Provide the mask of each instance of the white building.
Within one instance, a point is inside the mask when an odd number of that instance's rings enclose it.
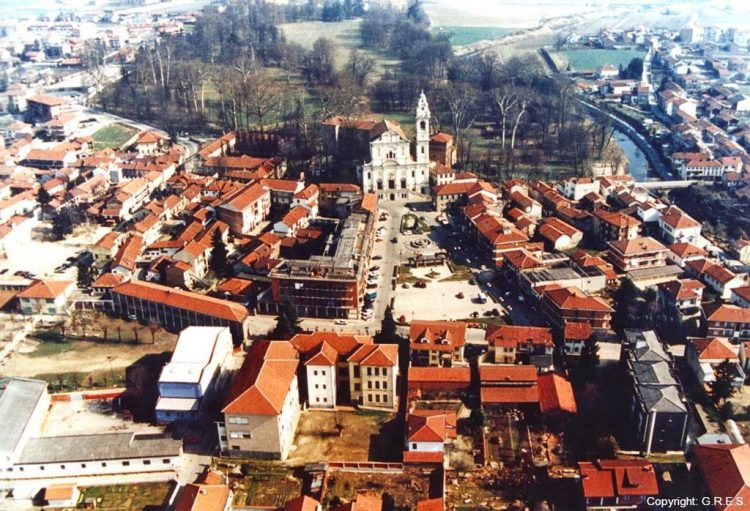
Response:
[[[430,129],[430,110],[425,94],[421,92],[416,111],[416,134],[415,155],[411,154],[411,143],[399,126],[386,120],[380,122],[370,131],[370,161],[365,163],[359,170],[363,193],[377,193],[380,199],[391,200],[408,197],[410,193],[429,194],[429,151]]]
[[[43,381],[21,378],[0,379],[0,432],[0,480],[4,479],[8,470],[12,467],[29,439],[41,434],[43,421],[50,404],[50,398],[47,392],[47,383]]]
[[[675,206],[671,206],[664,211],[659,219],[659,227],[661,232],[661,236],[668,244],[681,243],[699,244],[702,224],[694,219],[679,208]]]
[[[404,452],[403,459],[405,463],[442,462],[444,455],[446,442],[457,437],[455,412],[449,412],[442,410],[416,410],[409,414],[407,420],[406,449]]]
[[[336,384],[336,365],[338,353],[329,343],[323,342],[311,352],[305,363],[307,390],[308,388],[308,405],[312,407],[334,408],[336,404],[337,387]]]
[[[199,327],[193,326],[185,329],[181,332],[171,359],[161,372],[158,384],[160,396],[156,406],[156,420],[161,423],[179,421],[188,421],[197,420],[202,410],[202,403],[209,400],[217,387],[226,375],[227,364],[232,354],[232,335],[227,327]]]
[[[76,288],[75,283],[71,281],[34,280],[27,288],[17,295],[22,313],[28,315],[60,315],[65,314],[68,300]]]

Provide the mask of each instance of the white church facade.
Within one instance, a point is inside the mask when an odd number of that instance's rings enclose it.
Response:
[[[370,150],[370,159],[358,168],[359,179],[364,193],[376,193],[381,200],[407,199],[410,194],[430,194],[430,146],[430,109],[423,91],[419,98],[416,113],[416,139],[414,155],[411,150],[411,143],[399,126],[386,120],[380,122],[371,129],[369,146]]]

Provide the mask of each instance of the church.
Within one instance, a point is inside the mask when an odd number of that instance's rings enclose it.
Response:
[[[398,125],[385,120],[377,124],[370,133],[370,160],[364,163],[358,170],[360,181],[364,192],[377,193],[380,199],[386,200],[407,199],[410,193],[430,194],[430,153],[429,149],[430,139],[430,111],[426,97],[422,91],[418,101],[416,113],[416,140],[414,154],[412,154],[410,141]]]

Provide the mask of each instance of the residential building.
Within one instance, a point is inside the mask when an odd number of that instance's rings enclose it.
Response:
[[[681,280],[674,280],[659,284],[659,298],[663,306],[669,311],[675,312],[683,319],[693,317],[700,314],[702,302],[703,292],[705,286],[700,282],[694,279],[683,279]]]
[[[583,352],[584,347],[587,341],[592,337],[593,333],[591,325],[587,322],[567,322],[564,327],[563,334],[563,347],[565,356],[579,357]]]
[[[662,267],[666,265],[667,248],[656,240],[650,237],[643,237],[630,240],[622,240],[610,242],[609,247],[608,258],[615,268],[622,272],[627,272],[640,269]]]
[[[729,339],[733,343],[738,343],[742,341],[750,341],[750,309],[742,308],[728,304],[706,304],[703,308],[703,314],[706,320],[708,337],[724,337]]]
[[[520,363],[531,364],[537,367],[540,371],[552,368],[552,358],[554,347],[551,330],[547,328],[536,327],[501,325],[487,327],[485,338],[489,343],[488,358],[497,364],[513,364]]]
[[[694,244],[698,243],[701,237],[701,232],[702,224],[694,219],[679,208],[675,206],[669,206],[662,214],[658,221],[662,239],[668,244],[683,243],[690,243]]]
[[[750,308],[750,285],[745,286],[734,288],[731,291],[730,301],[731,303],[743,308]]]
[[[525,365],[479,365],[480,399],[483,408],[491,407],[506,408],[520,408],[529,411],[538,409],[539,400],[537,372],[535,366]]]
[[[748,285],[748,281],[747,274],[737,274],[723,266],[707,259],[696,259],[687,262],[685,268],[688,273],[700,279],[724,300],[730,300],[733,289]]]
[[[559,251],[565,251],[576,247],[581,241],[583,237],[583,232],[555,217],[547,217],[537,231],[543,240],[553,249]]]
[[[115,313],[127,317],[131,316],[147,323],[152,322],[172,331],[180,331],[190,326],[225,326],[229,328],[236,344],[246,338],[249,315],[247,310],[243,305],[233,302],[143,281],[132,280],[114,287],[111,292]]]
[[[350,393],[351,401],[364,408],[395,410],[398,404],[397,378],[398,374],[398,344],[366,344],[361,346],[348,357],[349,369]]]
[[[26,315],[63,315],[67,313],[68,300],[76,289],[75,282],[71,281],[41,280],[33,280],[28,287],[17,295],[22,313]]]
[[[564,288],[553,285],[543,290],[541,297],[542,312],[553,327],[562,330],[568,322],[588,322],[594,329],[609,329],[613,309],[601,298],[587,295],[577,287],[570,287]]]
[[[271,193],[259,183],[250,183],[243,186],[222,199],[216,210],[217,218],[228,225],[231,233],[235,235],[247,234],[255,228],[268,217],[271,205]]]
[[[403,463],[437,463],[442,465],[444,460],[445,443],[457,437],[456,420],[456,413],[443,410],[416,410],[407,415],[406,448],[403,454]]]
[[[174,509],[177,511],[229,511],[232,509],[234,493],[225,483],[196,482],[185,485],[182,489],[177,499]]]
[[[579,462],[578,466],[586,510],[625,510],[638,509],[647,505],[650,499],[658,498],[660,494],[656,472],[653,466],[649,461],[641,460],[601,460],[590,462]]]
[[[258,458],[284,460],[288,456],[294,437],[300,414],[299,389],[296,374],[299,360],[297,351],[287,342],[275,341],[271,342],[256,342],[252,344],[230,390],[223,409],[224,422],[218,425],[220,449],[231,456],[250,456]]]
[[[211,401],[217,388],[221,386],[227,375],[228,363],[232,354],[233,345],[230,330],[225,327],[188,327],[181,332],[169,363],[163,368],[158,381],[159,397],[156,406],[156,421],[161,423],[197,421],[204,410],[207,403]]]
[[[690,411],[680,383],[673,370],[673,357],[653,331],[626,331],[622,347],[622,358],[629,385],[628,416],[631,422],[632,432],[635,443],[641,451],[648,455],[653,452],[683,451],[688,435],[690,419]]]
[[[689,366],[695,375],[698,382],[702,383],[704,391],[708,391],[711,383],[716,381],[715,372],[718,366],[725,361],[729,361],[733,367],[733,377],[732,387],[736,390],[743,386],[745,379],[745,374],[741,366],[740,358],[737,352],[731,347],[727,341],[721,338],[693,338],[688,340],[685,352],[685,358]]]
[[[418,366],[449,367],[456,365],[461,365],[465,363],[463,351],[464,347],[467,327],[466,323],[446,321],[423,321],[415,320],[411,322],[409,337],[412,364]]]
[[[602,242],[606,242],[624,240],[633,240],[637,238],[639,234],[641,226],[641,222],[637,219],[631,216],[621,212],[614,212],[606,210],[602,208],[597,208],[593,214],[595,231]]]
[[[469,390],[471,382],[471,371],[468,365],[447,367],[436,367],[432,366],[420,367],[412,365],[408,371],[408,393],[410,397],[422,399],[456,399]]]
[[[64,98],[42,94],[26,98],[26,108],[25,117],[29,122],[38,123],[44,123],[59,115],[67,107],[68,103]]]

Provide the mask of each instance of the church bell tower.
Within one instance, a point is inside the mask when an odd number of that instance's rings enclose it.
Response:
[[[428,103],[423,90],[420,94],[416,111],[416,163],[429,163],[429,150],[430,128],[430,112]]]

